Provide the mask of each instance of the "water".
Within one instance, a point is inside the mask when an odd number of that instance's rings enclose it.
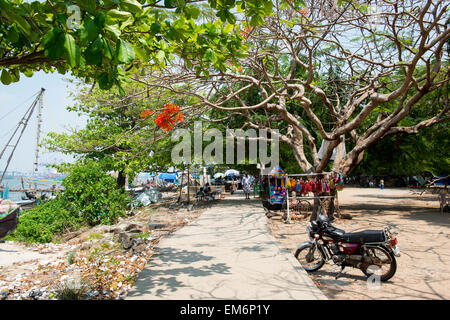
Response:
[[[5,176],[1,184],[5,187],[9,187],[10,189],[15,188],[22,188],[21,177],[7,177]],[[9,199],[13,201],[21,201],[23,196],[25,196],[25,193],[21,192],[13,192],[9,191],[8,198]],[[51,186],[55,184],[59,187],[60,183],[48,183],[44,182],[36,181],[38,183],[37,186],[39,188],[51,188]],[[41,179],[52,180],[56,181],[60,179],[50,178],[43,178]],[[24,182],[24,187],[27,188],[30,186],[28,182]],[[32,183],[30,187],[34,188],[34,183]]]

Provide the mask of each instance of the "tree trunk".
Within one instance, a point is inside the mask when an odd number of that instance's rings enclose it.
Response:
[[[126,173],[125,175],[123,171],[118,171],[117,184],[118,188],[121,189],[119,188],[123,188],[125,187],[126,179]]]
[[[337,171],[342,174],[345,179],[357,166],[363,159],[364,155],[365,149],[357,153],[353,150],[349,153],[346,156],[341,162]]]

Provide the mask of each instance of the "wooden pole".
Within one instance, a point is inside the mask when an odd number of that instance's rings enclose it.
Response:
[[[184,175],[184,171],[182,174],[180,185],[179,201],[177,202],[182,202],[182,191],[183,185]]]
[[[188,206],[190,203],[190,187],[189,189],[190,183],[189,163],[187,169],[188,179],[187,188]]]
[[[289,175],[286,175],[285,182],[286,197],[287,211],[287,218],[286,223],[290,223],[291,221],[290,215],[289,200],[289,193],[287,188],[288,176]]]

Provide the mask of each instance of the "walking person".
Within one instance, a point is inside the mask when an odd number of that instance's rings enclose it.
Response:
[[[237,187],[238,183],[235,176],[233,176],[231,182],[231,194],[233,194],[237,191]]]
[[[384,181],[382,178],[380,181],[380,187],[382,191],[384,188]]]
[[[252,182],[248,174],[245,174],[242,180],[243,190],[246,197],[246,199],[250,199],[251,186]]]

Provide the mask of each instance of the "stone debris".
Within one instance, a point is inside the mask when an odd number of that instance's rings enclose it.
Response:
[[[14,265],[14,267],[24,267],[26,271],[9,276],[11,267],[5,268],[0,267],[0,300],[55,300],[62,285],[78,281],[88,284],[88,288],[83,299],[91,300],[112,299],[124,299],[132,287],[138,276],[154,253],[155,248],[163,237],[189,222],[197,218],[203,210],[184,211],[184,214],[174,214],[165,207],[152,212],[152,218],[149,223],[144,211],[126,219],[121,219],[117,225],[111,226],[97,226],[81,234],[64,244],[32,244],[28,249],[44,254],[60,254],[57,258],[44,260],[37,262],[29,261]]]

